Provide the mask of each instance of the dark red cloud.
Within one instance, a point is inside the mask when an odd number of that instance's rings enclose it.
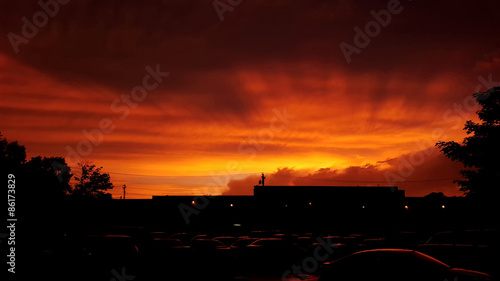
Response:
[[[380,70],[382,64],[385,71],[397,69],[423,77],[435,75],[445,69],[467,71],[498,42],[496,27],[500,25],[500,21],[495,13],[500,7],[498,1],[465,2],[458,5],[452,0],[427,3],[416,1],[401,1],[402,13],[392,16],[391,20],[359,55],[354,56],[352,65],[347,65],[339,46],[341,42],[353,43],[355,25],[362,28],[369,22],[374,20],[369,11],[387,9],[387,1],[371,1],[360,3],[341,1],[245,1],[232,12],[226,13],[224,22],[220,22],[211,1],[196,1],[188,3],[181,1],[72,1],[59,7],[59,12],[26,44],[20,44],[20,53],[14,54],[7,35],[0,42],[1,52],[64,79],[97,81],[105,85],[128,88],[129,79],[137,77],[145,65],[158,62],[180,77],[208,70],[224,70],[250,66],[254,67],[287,62],[312,62],[328,65],[332,69],[345,66],[353,74]],[[41,9],[36,1],[2,2],[2,33],[7,34],[11,32],[20,33],[22,25],[21,17],[32,18],[33,14]],[[426,62],[433,59],[432,65]]]

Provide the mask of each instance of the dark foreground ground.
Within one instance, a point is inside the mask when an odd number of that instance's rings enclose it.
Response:
[[[264,209],[257,210],[226,208],[207,208],[190,217],[188,224],[180,214],[178,205],[169,206],[155,205],[149,201],[125,202],[66,202],[24,215],[24,219],[18,222],[16,246],[16,279],[29,281],[24,276],[34,277],[38,280],[101,280],[112,281],[135,280],[317,280],[322,273],[323,264],[362,250],[391,248],[416,250],[429,255],[453,267],[463,268],[487,273],[498,280],[500,266],[498,221],[493,213],[462,208],[453,210],[453,204],[448,202],[437,202],[437,207],[412,211],[407,208],[397,212],[387,212],[367,211],[364,207],[358,213],[333,212],[323,209],[298,209],[294,210]],[[354,271],[368,272],[371,265],[360,261]],[[426,269],[416,262],[411,270],[417,272]],[[393,267],[385,270],[400,271],[402,267],[395,262]],[[435,275],[425,279],[444,281],[443,277]]]
[[[417,250],[439,259],[452,267],[457,267],[489,273],[494,276],[498,276],[498,230],[490,229],[442,232],[429,236],[416,232],[402,231],[398,232],[356,233],[339,232],[335,233],[292,233],[279,230],[223,233],[219,232],[176,232],[150,231],[142,227],[120,226],[97,226],[85,225],[70,229],[55,243],[37,253],[38,264],[35,268],[40,275],[50,279],[93,280],[162,280],[292,280],[316,280],[320,274],[322,264],[362,250],[392,248]],[[363,270],[364,264],[359,264],[359,270]]]

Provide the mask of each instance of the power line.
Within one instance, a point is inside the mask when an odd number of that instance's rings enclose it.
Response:
[[[126,175],[130,176],[145,177],[169,178],[202,178],[207,177],[228,176],[250,176],[254,174],[255,173],[232,173],[208,175],[188,176],[174,176],[156,175],[138,174],[124,173],[114,172],[110,171],[109,174]]]
[[[300,177],[296,178],[301,178],[309,180],[320,181],[339,182],[354,182],[373,183],[387,183],[387,181],[379,181],[373,180],[375,181],[361,180],[354,180],[356,179],[350,180],[344,180],[328,179]],[[423,182],[428,182],[447,181],[452,181],[456,179],[424,179],[422,180],[405,180],[400,182],[400,183],[404,183]],[[293,176],[289,176],[287,177],[291,177]]]
[[[136,174],[113,172],[108,172],[111,174],[134,176],[140,177],[169,178],[207,178],[221,176],[251,176],[255,174],[253,173],[224,174],[218,175],[212,175],[190,176],[172,176],[156,175]],[[323,178],[315,178],[308,176],[279,175],[274,176],[282,177],[304,179],[316,181],[341,182],[348,182],[371,183],[387,183],[387,181],[367,180],[347,179],[339,180],[341,179]],[[402,183],[410,183],[427,182],[450,181],[457,180],[452,178],[445,178],[443,179],[433,179],[411,180],[406,180],[400,182]]]

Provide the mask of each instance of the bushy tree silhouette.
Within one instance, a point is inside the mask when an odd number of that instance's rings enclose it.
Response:
[[[83,161],[79,163],[79,176],[75,177],[76,183],[73,190],[70,185],[70,181],[73,176],[63,157],[47,157],[37,156],[26,162],[26,151],[24,146],[19,145],[17,141],[10,142],[0,134],[0,172],[5,173],[4,178],[10,173],[16,174],[16,182],[19,187],[18,191],[23,193],[25,202],[30,202],[30,204],[42,204],[51,203],[61,200],[68,195],[78,199],[94,199],[111,198],[110,194],[103,192],[113,188],[109,174],[101,172],[102,167],[97,168],[91,161]]]
[[[24,146],[19,145],[17,141],[13,142],[9,142],[3,136],[0,131],[0,168],[3,173],[10,173],[14,171],[19,170],[26,161],[26,151]]]
[[[76,183],[75,188],[71,194],[75,197],[85,199],[110,199],[111,197],[110,193],[105,193],[105,191],[114,187],[110,180],[110,175],[107,173],[101,173],[102,167],[96,167],[92,162],[88,161],[82,161],[78,163],[80,173],[79,176],[75,176]]]
[[[73,175],[70,173],[70,169],[64,170],[59,170],[55,169],[53,163],[59,163],[66,166],[65,158],[59,157],[44,157],[38,156],[33,158],[24,165],[26,174],[28,174],[28,182],[30,182],[30,187],[31,193],[39,199],[45,199],[47,198],[55,200],[63,198],[71,192],[70,180]]]
[[[65,159],[61,157],[40,157],[42,156],[33,157],[30,161],[26,162],[26,151],[24,146],[19,145],[17,141],[9,142],[0,134],[0,162],[1,172],[12,173],[16,175],[18,184],[23,189],[19,191],[26,193],[26,198],[40,201],[45,200],[51,201],[60,199],[70,192],[71,188],[69,182],[72,176],[69,168],[66,170],[56,170],[53,166],[54,162],[66,164]]]
[[[476,93],[473,95],[477,102],[482,107],[476,112],[481,122],[467,121],[464,128],[468,136],[464,139],[462,144],[452,141],[445,142],[441,141],[436,144],[445,155],[452,160],[461,162],[466,169],[461,171],[463,179],[454,181],[460,186],[460,190],[464,192],[467,197],[481,200],[497,200],[500,193],[500,87],[495,87],[486,92]]]

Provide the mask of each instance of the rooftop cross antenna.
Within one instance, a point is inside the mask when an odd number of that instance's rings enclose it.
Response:
[[[262,173],[261,177],[261,181],[260,179],[259,184],[261,184],[263,187],[264,185],[265,180],[266,176],[265,178],[264,173]]]

